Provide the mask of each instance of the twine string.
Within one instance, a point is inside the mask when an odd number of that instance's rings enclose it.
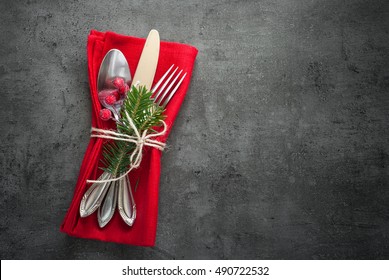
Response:
[[[128,142],[136,144],[135,150],[130,154],[130,165],[128,169],[125,173],[118,177],[104,180],[87,180],[87,183],[103,183],[117,181],[126,176],[134,169],[138,168],[141,164],[144,146],[147,146],[159,149],[159,150],[163,151],[166,145],[165,143],[152,139],[165,134],[167,130],[167,126],[165,122],[161,121],[164,128],[161,132],[147,134],[148,130],[144,130],[141,135],[133,121],[126,111],[126,118],[130,126],[134,130],[135,135],[129,135],[110,130],[106,130],[93,127],[91,129],[91,138],[99,138],[115,140]]]

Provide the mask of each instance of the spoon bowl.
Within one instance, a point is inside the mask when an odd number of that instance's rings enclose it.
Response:
[[[110,105],[106,103],[105,99],[107,95],[111,93],[117,89],[113,83],[115,78],[119,78],[123,79],[124,83],[130,86],[132,80],[130,71],[128,63],[124,55],[120,50],[116,49],[110,49],[107,53],[103,59],[99,70],[97,82],[97,88],[100,102],[107,108],[112,112],[116,120],[118,120],[118,112],[119,112],[123,102],[124,96],[121,96],[114,104]]]

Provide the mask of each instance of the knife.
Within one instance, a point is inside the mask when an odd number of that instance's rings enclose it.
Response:
[[[139,61],[136,70],[131,86],[135,85],[140,86],[145,86],[150,91],[153,82],[157,66],[159,54],[160,44],[160,39],[158,31],[153,29],[150,32],[147,38]]]
[[[139,61],[136,70],[131,86],[136,85],[137,87],[144,86],[150,91],[153,82],[157,66],[159,56],[160,42],[159,34],[157,30],[151,30],[147,38]],[[127,225],[132,226],[136,218],[136,206],[131,186],[127,176],[119,182],[118,197],[118,207],[120,215]]]

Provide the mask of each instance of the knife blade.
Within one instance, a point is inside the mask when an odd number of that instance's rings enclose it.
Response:
[[[160,43],[160,39],[158,31],[153,29],[149,33],[147,38],[139,61],[136,70],[131,86],[136,85],[141,86],[145,86],[150,91],[156,70],[159,56]]]

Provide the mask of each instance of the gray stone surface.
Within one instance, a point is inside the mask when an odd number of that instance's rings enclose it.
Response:
[[[0,1],[0,86],[1,98],[0,123],[0,191],[0,255],[2,259],[249,259],[380,259],[389,257],[389,144],[389,93],[389,1],[344,1],[332,0],[206,1]],[[91,28],[144,37],[151,28],[158,28],[163,39],[193,44],[199,51],[190,89],[168,143],[171,149],[163,155],[157,247],[151,248],[136,247],[72,238],[59,232],[59,227],[70,203],[82,158],[89,138],[91,108],[87,78],[86,39]]]

